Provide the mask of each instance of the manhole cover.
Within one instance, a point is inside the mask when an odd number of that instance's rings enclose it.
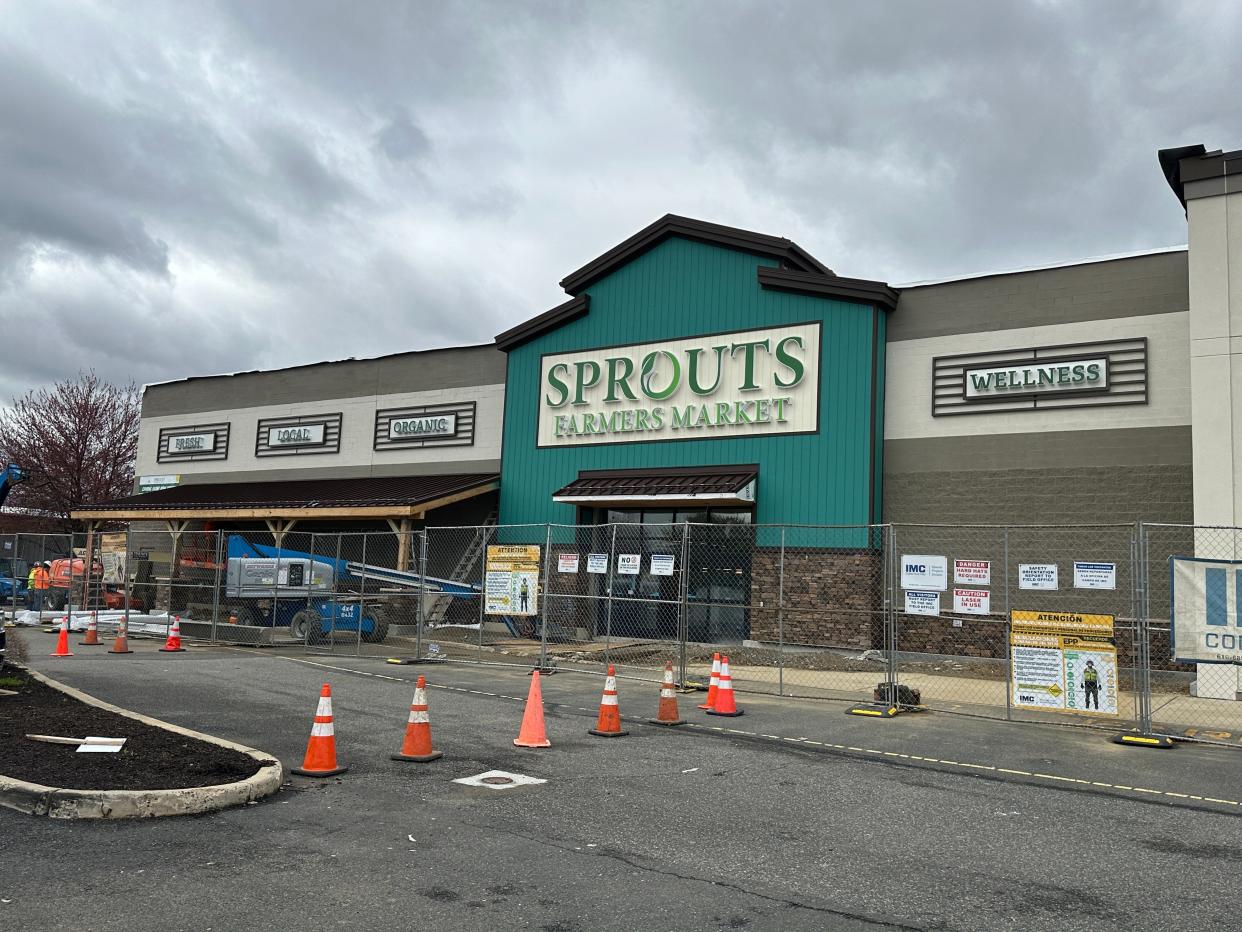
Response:
[[[463,785],[501,790],[524,786],[544,784],[547,780],[526,775],[496,770],[492,770],[474,776],[456,779],[452,781]]]

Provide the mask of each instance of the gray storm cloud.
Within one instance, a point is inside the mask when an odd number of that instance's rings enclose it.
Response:
[[[110,379],[146,381],[482,340],[559,302],[560,277],[665,212],[675,212],[791,237],[842,273],[899,282],[1182,243],[1185,223],[1155,164],[1156,148],[1175,144],[1242,145],[1224,89],[1240,85],[1242,9],[1230,4],[1121,2],[765,3],[410,3],[244,2],[191,5],[133,2],[89,5],[50,1],[5,5],[0,41],[0,400],[89,366]]]

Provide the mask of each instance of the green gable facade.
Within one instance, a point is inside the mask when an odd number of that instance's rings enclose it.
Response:
[[[586,473],[603,470],[647,473],[740,466],[754,467],[750,521],[757,524],[785,523],[855,525],[878,521],[881,513],[885,320],[895,296],[882,284],[839,278],[788,241],[667,217],[563,282],[575,300],[497,339],[508,355],[502,464],[500,520],[502,524],[595,523],[575,504],[554,501],[554,494]],[[623,505],[643,507],[638,498]]]

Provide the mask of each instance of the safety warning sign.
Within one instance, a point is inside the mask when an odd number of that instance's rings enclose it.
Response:
[[[1017,707],[1118,716],[1117,664],[1112,615],[1054,612],[1012,611],[1010,635],[1013,701]]]
[[[487,547],[485,574],[485,610],[486,614],[532,616],[538,614],[538,585],[541,561],[541,549],[539,545],[497,545]]]

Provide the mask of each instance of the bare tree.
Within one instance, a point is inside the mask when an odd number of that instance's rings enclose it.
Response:
[[[33,390],[13,401],[12,408],[0,410],[0,464],[11,462],[21,466],[29,478],[15,487],[5,506],[56,520],[66,530],[71,529],[70,512],[83,506],[127,495],[132,489],[140,413],[140,391],[134,383],[121,388],[103,381],[91,370],[50,387]]]

